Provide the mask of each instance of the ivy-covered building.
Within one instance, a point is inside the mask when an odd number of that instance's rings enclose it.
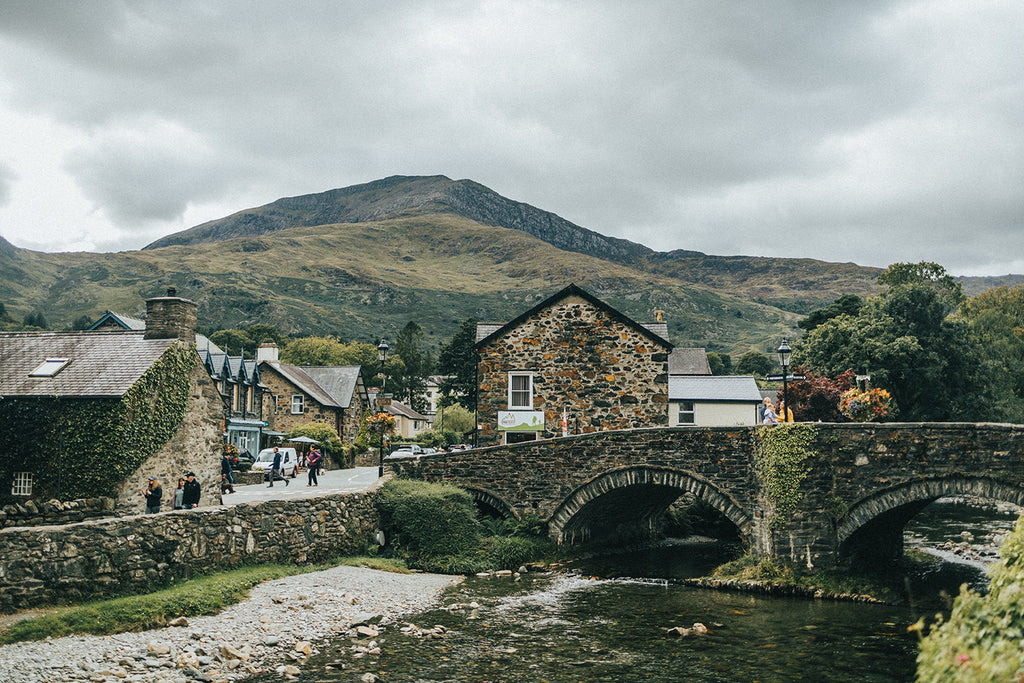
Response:
[[[221,401],[195,351],[196,303],[177,297],[173,289],[165,296],[148,300],[145,330],[115,329],[74,332],[0,333],[0,443],[5,444],[0,458],[0,505],[35,500],[69,500],[102,496],[114,497],[119,510],[143,512],[144,503],[141,493],[149,476],[156,476],[165,487],[165,502],[184,471],[194,471],[203,488],[202,504],[219,503],[219,457]]]

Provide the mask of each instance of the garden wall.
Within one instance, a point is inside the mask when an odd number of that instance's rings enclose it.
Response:
[[[321,561],[340,555],[363,553],[380,523],[373,501],[376,489],[367,492],[293,500],[210,507],[87,521],[63,526],[11,527],[0,530],[0,613],[73,599],[148,591],[171,580],[187,578],[201,571],[262,562],[302,563]]]

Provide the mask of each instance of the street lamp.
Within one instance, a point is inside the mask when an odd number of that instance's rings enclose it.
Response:
[[[788,422],[787,416],[790,409],[788,398],[787,390],[788,368],[791,360],[792,350],[787,341],[784,337],[780,346],[778,347],[777,352],[782,369],[783,387],[783,408],[779,417],[781,421]]]
[[[385,376],[384,371],[385,363],[389,347],[383,337],[377,347],[377,352],[380,363],[381,386],[380,388],[379,399],[384,397]],[[384,477],[383,452],[383,430],[381,430],[379,444],[379,461],[378,478]],[[377,404],[380,406],[380,399]]]

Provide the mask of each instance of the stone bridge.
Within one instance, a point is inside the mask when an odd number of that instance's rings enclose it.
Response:
[[[610,431],[389,462],[397,475],[450,483],[469,490],[478,502],[509,518],[535,512],[548,522],[550,537],[563,544],[648,532],[655,529],[663,512],[681,495],[689,493],[723,513],[753,551],[810,567],[829,567],[846,560],[874,561],[894,559],[902,553],[904,524],[928,504],[940,497],[969,495],[1024,505],[1024,425],[950,423],[814,424],[767,427],[662,428]],[[762,460],[767,430],[800,429],[812,454],[803,461],[806,473],[798,485],[796,508],[777,512]]]

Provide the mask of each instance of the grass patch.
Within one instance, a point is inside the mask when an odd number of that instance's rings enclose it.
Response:
[[[16,622],[0,633],[0,644],[78,634],[104,635],[132,631],[141,631],[161,627],[175,618],[214,614],[245,599],[252,587],[266,581],[322,569],[332,565],[305,566],[266,564],[201,576],[152,593],[99,600],[75,606],[61,607],[45,615]]]
[[[370,556],[345,557],[338,561],[336,565],[366,568],[393,573],[408,574],[413,573],[402,559],[395,558]]]
[[[901,583],[895,583],[891,574],[858,572],[854,571],[819,571],[812,574],[800,574],[788,565],[776,562],[771,558],[759,558],[747,554],[716,568],[712,574],[712,578],[742,581],[770,582],[782,585],[796,586],[812,592],[818,590],[831,594],[866,595],[888,603],[897,603],[903,599],[904,591]],[[905,558],[904,562],[912,562],[912,558]]]

